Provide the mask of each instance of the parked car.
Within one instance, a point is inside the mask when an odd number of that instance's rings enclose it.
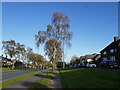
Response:
[[[83,64],[83,68],[86,68],[88,66],[88,62],[84,62]]]
[[[92,63],[88,63],[86,64],[87,66],[86,67],[92,68],[96,68],[96,64]]]
[[[71,68],[71,66],[66,66],[66,68]]]
[[[84,63],[80,63],[78,64],[81,69],[84,65]]]
[[[79,68],[79,64],[75,64],[75,68]]]
[[[74,65],[70,65],[70,68],[74,68],[75,66]]]
[[[115,61],[111,60],[104,60],[100,63],[100,67],[103,68],[120,68],[120,64],[119,66]]]

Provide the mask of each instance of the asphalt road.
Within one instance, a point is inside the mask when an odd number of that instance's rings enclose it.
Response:
[[[28,70],[18,70],[10,71],[6,71],[2,72],[2,82],[6,81],[7,80],[8,80],[21,76],[34,72],[42,70],[43,69],[30,69]]]

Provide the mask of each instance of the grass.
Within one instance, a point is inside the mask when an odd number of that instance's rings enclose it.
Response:
[[[2,88],[6,88],[6,87],[15,83],[23,80],[34,75],[42,72],[47,70],[49,69],[43,69],[45,70],[38,71],[25,75],[12,79],[8,80],[4,82],[2,82]]]
[[[0,70],[0,72],[5,71],[17,70],[23,70],[25,68],[13,68],[15,69],[7,68],[3,68],[3,66]]]
[[[12,69],[8,68],[4,68],[0,67],[0,72],[4,71],[8,71]]]
[[[37,83],[29,90],[36,90],[36,88],[50,88],[51,84],[52,77],[54,76],[54,72],[52,71],[48,73],[45,77],[45,78],[40,79],[38,82],[39,83]]]
[[[2,72],[2,69],[0,65],[0,72]]]
[[[66,88],[118,88],[119,86],[118,87],[119,78],[118,76],[120,75],[120,71],[105,70],[93,69],[66,69],[64,70],[60,70],[60,74],[62,79],[63,86]]]
[[[0,90],[2,90],[2,82],[0,82]]]
[[[11,68],[2,68],[2,71],[7,71],[11,70]]]
[[[19,67],[21,68],[17,67],[13,69],[9,68],[2,68],[4,67],[0,68],[0,72],[5,71],[17,70],[21,70],[30,69],[35,69],[33,68],[23,68]]]

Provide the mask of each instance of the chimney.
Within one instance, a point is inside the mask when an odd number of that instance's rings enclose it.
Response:
[[[118,40],[118,36],[115,36],[114,39],[114,41],[117,41]]]

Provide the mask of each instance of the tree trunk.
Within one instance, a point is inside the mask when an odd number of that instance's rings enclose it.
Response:
[[[64,60],[64,47],[63,49],[63,70],[65,67],[64,63],[65,65]]]
[[[64,57],[64,41],[63,44],[63,70],[65,68]]]
[[[65,63],[63,61],[63,70],[65,67]]]
[[[16,68],[15,67],[13,63],[12,65],[12,69]]]
[[[56,51],[56,47],[54,45],[53,51],[54,49],[53,54],[53,72],[55,69],[55,59]]]
[[[14,69],[16,67],[14,66],[15,62],[13,61],[11,69]],[[10,59],[12,60],[12,56]]]
[[[54,61],[53,64],[52,70],[54,71]]]

